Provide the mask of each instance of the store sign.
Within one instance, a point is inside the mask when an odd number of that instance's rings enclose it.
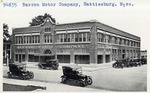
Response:
[[[43,46],[16,46],[17,49],[34,49],[37,48],[35,49],[39,48],[37,49],[42,48],[48,49],[49,48],[53,48],[53,46],[41,45]],[[89,48],[89,45],[56,45],[55,48]]]
[[[40,48],[40,46],[16,46],[17,49],[31,49]]]
[[[42,45],[41,48],[46,48],[44,49],[53,48],[53,46],[50,46]]]
[[[99,44],[98,43],[97,48],[100,48],[111,49],[114,47],[110,45],[107,45]]]
[[[59,45],[55,47],[59,48],[87,48],[89,46],[87,45]]]

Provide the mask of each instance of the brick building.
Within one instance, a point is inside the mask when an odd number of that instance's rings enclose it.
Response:
[[[14,61],[25,62],[23,61],[32,62],[38,62],[40,55],[44,56],[39,61],[43,61],[47,57],[53,55],[58,59],[60,63],[65,63],[92,64],[96,64],[108,62],[113,61],[118,59],[133,58],[140,58],[140,37],[125,32],[109,26],[96,21],[90,21],[80,22],[61,24],[56,24],[50,19],[52,18],[46,18],[45,22],[42,24],[37,26],[33,26],[21,28],[15,28],[14,27],[12,36],[13,34],[12,54],[12,58]]]
[[[147,60],[147,50],[141,50],[141,54],[140,52],[141,58],[146,58]]]

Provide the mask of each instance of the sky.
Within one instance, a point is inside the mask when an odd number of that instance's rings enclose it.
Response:
[[[2,2],[1,5],[1,22],[4,23],[8,24],[10,35],[12,32],[12,28],[27,27],[29,26],[29,22],[31,22],[31,19],[39,15],[44,15],[44,13],[48,13],[48,14],[52,15],[52,17],[56,19],[56,22],[60,23],[58,24],[64,23],[68,23],[86,21],[92,20],[94,19],[100,22],[113,27],[140,37],[141,39],[141,50],[147,50],[148,48],[147,40],[149,39],[150,23],[150,11],[149,0],[83,0],[73,0],[75,1],[69,0],[57,0],[45,1],[47,0],[33,2],[32,0],[30,2],[26,2],[30,0],[22,1],[24,0],[21,0],[19,3],[18,0],[16,0],[17,4],[18,4],[16,8],[9,8],[3,7]],[[61,2],[65,2],[63,3],[70,2],[77,2],[82,4],[84,1],[89,2],[114,2],[119,4],[120,1],[133,3],[134,5],[135,6],[127,7],[123,7],[119,6],[115,7],[83,7],[85,6],[77,7],[59,7],[61,6],[55,7],[22,7],[22,2],[31,3],[40,3],[44,1],[45,2],[57,2],[55,3]],[[8,0],[4,0],[6,1]]]

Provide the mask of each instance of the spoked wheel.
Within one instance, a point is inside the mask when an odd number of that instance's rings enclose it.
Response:
[[[93,82],[91,77],[88,77],[87,82],[88,85],[91,85]]]
[[[32,80],[34,77],[34,76],[33,72],[30,72],[29,75]]]
[[[82,87],[83,87],[87,86],[86,82],[83,80],[81,80],[79,85]]]
[[[23,80],[26,80],[27,78],[27,76],[25,75],[23,76],[21,76],[22,81]]]
[[[67,81],[66,77],[62,77],[62,83],[66,83]]]
[[[8,78],[11,78],[12,76],[13,75],[9,72],[6,74],[8,74]]]

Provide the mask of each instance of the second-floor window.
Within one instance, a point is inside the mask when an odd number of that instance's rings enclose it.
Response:
[[[62,34],[58,34],[56,35],[57,41],[58,43],[63,42],[89,42],[91,39],[90,33],[64,33]]]
[[[27,44],[40,43],[40,36],[38,35],[31,35],[27,36],[16,36],[15,39],[15,44]]]
[[[44,43],[52,43],[52,35],[50,34],[45,34],[44,37]]]

